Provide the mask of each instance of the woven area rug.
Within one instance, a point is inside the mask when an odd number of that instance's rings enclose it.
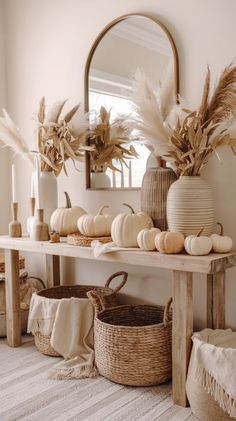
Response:
[[[192,415],[189,408],[183,408],[173,405],[171,397],[171,384],[167,383],[159,386],[135,388],[119,385],[111,382],[102,377],[90,379],[59,381],[47,379],[47,372],[58,360],[58,358],[48,357],[41,354],[36,350],[32,338],[25,337],[23,346],[16,348],[7,347],[5,339],[0,341],[0,421],[15,421],[19,420],[32,421],[84,421],[151,421],[158,420],[162,421],[173,420],[177,421],[196,420]]]

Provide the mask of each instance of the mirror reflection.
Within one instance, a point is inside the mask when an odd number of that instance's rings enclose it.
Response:
[[[147,17],[134,15],[122,18],[114,23],[101,34],[88,60],[87,81],[87,98],[88,110],[93,114],[99,115],[102,106],[110,113],[110,122],[115,122],[120,115],[130,116],[133,111],[131,98],[132,88],[132,79],[137,69],[141,68],[156,87],[164,78],[167,72],[172,69],[177,91],[177,60],[175,48],[172,40],[166,29],[159,23]],[[145,145],[139,145],[136,141],[133,145],[136,152],[135,156],[128,157],[124,163],[114,159],[113,163],[115,169],[106,167],[96,168],[89,163],[88,168],[87,187],[94,188],[140,188],[145,170],[148,165],[155,165],[150,157],[150,152]]]

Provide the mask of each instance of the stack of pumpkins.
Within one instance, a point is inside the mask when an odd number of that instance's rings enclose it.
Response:
[[[50,223],[52,230],[56,231],[63,236],[73,234],[79,230],[80,235],[91,240],[95,238],[104,239],[104,242],[113,241],[117,246],[127,248],[133,248],[138,247],[143,250],[150,251],[157,250],[161,253],[168,254],[176,254],[185,251],[191,255],[207,255],[212,251],[218,253],[224,253],[228,252],[232,249],[233,243],[231,238],[223,235],[223,226],[219,223],[221,230],[220,234],[214,234],[209,237],[203,235],[201,230],[195,235],[190,235],[185,238],[183,234],[179,232],[160,231],[160,229],[154,227],[151,217],[146,212],[135,212],[131,206],[124,203],[124,206],[129,207],[129,212],[125,212],[117,215],[108,214],[104,214],[104,209],[109,207],[106,205],[101,206],[96,215],[88,214],[81,207],[72,206],[68,194],[65,192],[67,204],[66,208],[58,208],[52,215]]]

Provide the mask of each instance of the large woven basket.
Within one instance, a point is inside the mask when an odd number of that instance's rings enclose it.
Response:
[[[103,310],[96,316],[94,324],[95,344],[95,359],[100,374],[112,381],[122,384],[136,386],[147,386],[160,384],[170,379],[172,370],[171,357],[172,319],[170,307],[171,299],[166,306],[136,305],[131,305],[119,306]]]
[[[108,308],[106,307],[114,306],[120,304],[119,297],[116,293],[123,287],[127,280],[128,274],[122,270],[121,272],[117,272],[110,276],[107,280],[104,287],[97,286],[91,285],[75,285],[71,286],[67,285],[54,287],[43,290],[36,294],[40,296],[53,299],[72,298],[70,297],[83,298],[87,298],[87,293],[92,290],[94,291],[98,291],[103,307]],[[51,347],[50,342],[51,335],[44,335],[39,332],[35,332],[34,337],[36,346],[41,353],[51,356],[61,356]],[[117,287],[113,289],[109,287],[110,284],[113,279],[118,276],[122,276],[123,278],[121,283]],[[96,303],[94,303],[95,310],[96,312]]]

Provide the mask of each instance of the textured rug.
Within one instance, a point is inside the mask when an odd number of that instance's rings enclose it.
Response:
[[[1,340],[0,345],[0,421],[15,421],[19,420],[30,421],[84,421],[152,421],[156,420],[165,421],[169,420],[178,421],[196,421],[189,408],[183,408],[173,405],[171,394],[171,384],[167,383],[159,386],[134,388],[120,385],[111,382],[102,377],[90,379],[59,381],[47,379],[47,372],[59,359],[45,356],[37,351],[31,338],[25,337],[23,346],[16,348],[8,348],[5,340]]]

